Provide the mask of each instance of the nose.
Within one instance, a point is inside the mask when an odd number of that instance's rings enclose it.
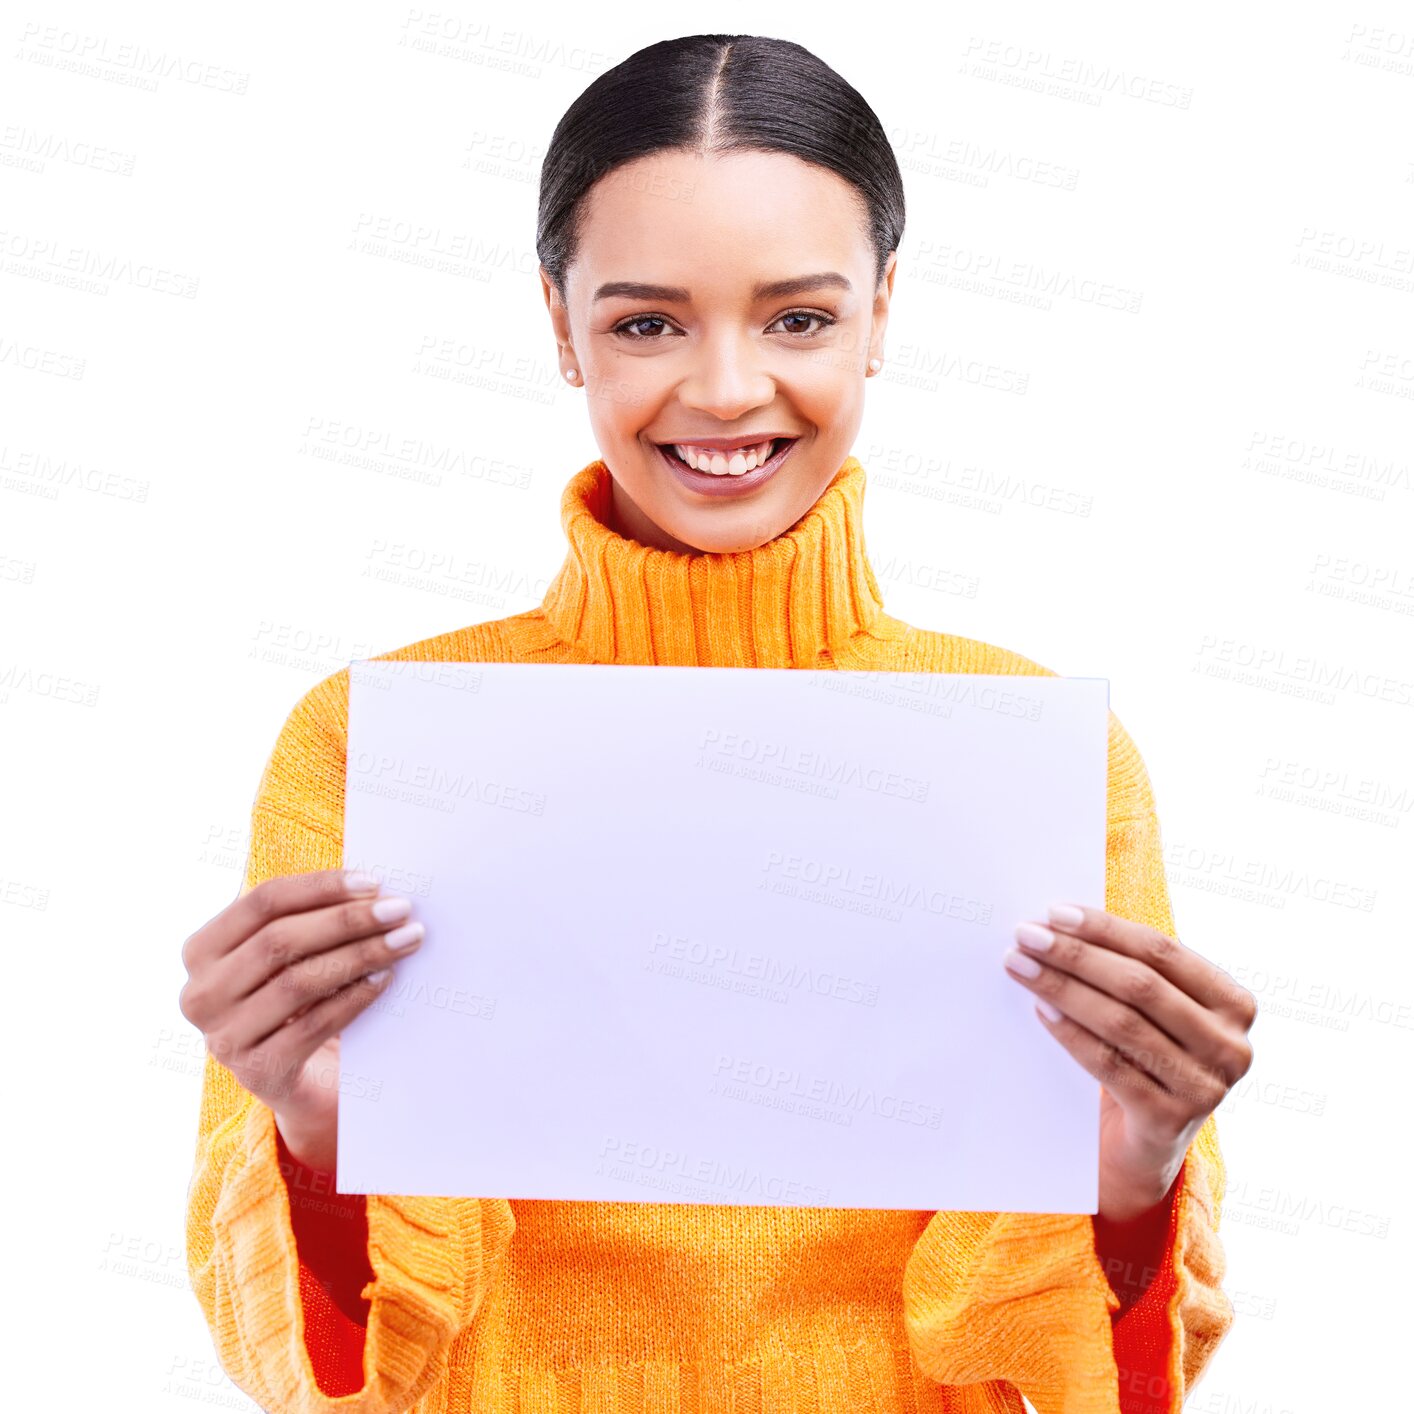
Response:
[[[703,340],[695,351],[692,364],[679,386],[678,399],[682,405],[727,422],[737,420],[753,409],[773,403],[776,395],[775,380],[769,368],[769,354],[748,335],[726,334],[721,337]]]

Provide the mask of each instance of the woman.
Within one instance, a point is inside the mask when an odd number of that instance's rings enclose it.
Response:
[[[1023,1393],[1042,1414],[1177,1409],[1233,1320],[1217,1227],[1225,1175],[1211,1112],[1250,1064],[1251,995],[1174,939],[1149,780],[1133,742],[1111,717],[1107,899],[1020,923],[1007,964],[1063,1050],[1103,1083],[1101,1213],[1065,1215],[333,1195],[338,1032],[389,985],[399,957],[422,942],[409,902],[340,872],[348,669],[313,687],[292,710],[261,780],[242,895],[186,942],[183,1011],[208,1039],[198,1157],[188,1205],[188,1265],[224,1368],[269,1410],[666,1410],[1021,1411]],[[885,613],[862,539],[863,466],[851,455],[867,378],[879,370],[904,214],[900,172],[874,112],[842,78],[797,44],[749,36],[694,35],[649,46],[596,80],[562,118],[543,165],[538,248],[543,286],[564,379],[584,391],[601,457],[569,478],[561,500],[568,553],[539,608],[407,645],[387,659],[624,663],[1036,674],[1051,670],[990,644],[912,628]]]

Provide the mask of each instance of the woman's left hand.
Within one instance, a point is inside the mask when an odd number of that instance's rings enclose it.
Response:
[[[1247,1034],[1256,1017],[1256,999],[1227,973],[1156,929],[1090,907],[1052,904],[1047,925],[1023,922],[1016,932],[1018,947],[1005,955],[1009,973],[1036,994],[1045,1026],[1102,1086],[1099,1214],[1112,1223],[1127,1223],[1144,1215],[1166,1199],[1197,1131],[1253,1063]],[[1018,976],[1011,964],[1019,955],[1040,967],[1035,977]],[[1047,1001],[1061,1014],[1055,1021],[1043,1014]]]

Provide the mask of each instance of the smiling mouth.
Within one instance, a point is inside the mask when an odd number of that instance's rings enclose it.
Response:
[[[694,444],[659,443],[660,450],[691,470],[704,474],[726,477],[743,476],[772,460],[789,444],[797,439],[791,437],[775,437],[761,442],[731,449],[697,449]]]

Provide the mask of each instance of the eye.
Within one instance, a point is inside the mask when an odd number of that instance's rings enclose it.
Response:
[[[813,337],[836,322],[834,317],[822,311],[802,310],[787,311],[777,322],[788,320],[817,320],[821,326],[817,329],[807,330],[792,329],[783,331],[798,339]]]
[[[674,327],[665,316],[648,314],[629,317],[612,326],[611,332],[630,341],[647,342],[661,340],[666,332]],[[826,312],[802,309],[787,312],[773,322],[777,324],[787,321],[815,321],[819,327],[812,329],[791,328],[783,331],[793,338],[801,339],[814,337],[837,322],[836,318]],[[646,333],[641,326],[650,326]]]
[[[637,315],[624,320],[613,326],[611,332],[633,341],[653,341],[663,336],[656,334],[649,334],[630,332],[635,326],[647,324],[662,326],[667,325],[669,321],[663,316],[651,315]]]

